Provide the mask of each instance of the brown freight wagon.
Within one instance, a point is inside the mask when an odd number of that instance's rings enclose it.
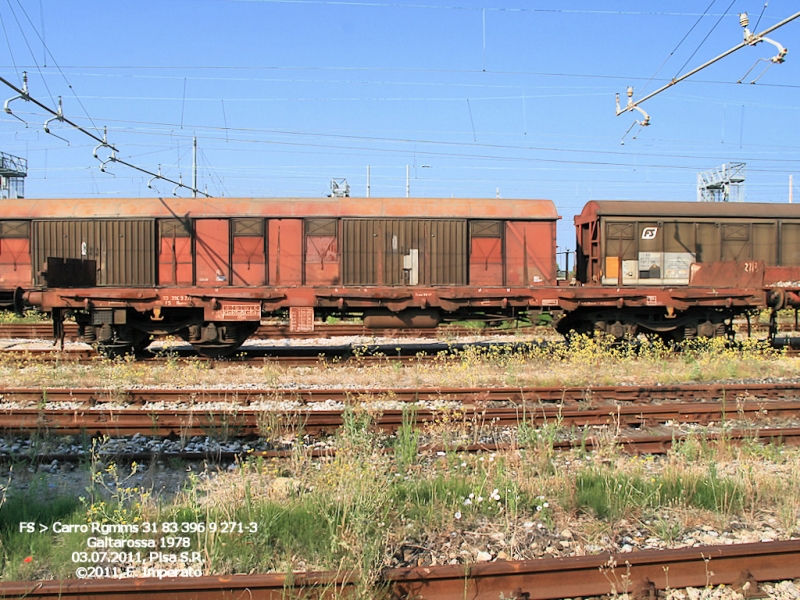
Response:
[[[577,234],[577,279],[587,285],[637,286],[642,285],[687,285],[690,281],[690,266],[695,263],[763,261],[766,267],[766,284],[779,281],[800,267],[800,205],[763,203],[719,203],[620,201],[590,201],[575,219]]]
[[[110,348],[126,349],[144,344],[153,334],[178,333],[208,352],[235,350],[263,316],[289,309],[325,315],[360,313],[377,326],[438,323],[441,318],[487,313],[499,317],[529,306],[530,294],[518,291],[556,285],[555,226],[559,217],[551,200],[330,198],[318,199],[144,199],[9,200],[0,203],[0,285],[8,295],[15,288],[72,289],[71,293],[28,295],[46,310],[74,309],[88,336]]]
[[[585,287],[573,303],[569,315],[559,323],[559,331],[602,332],[621,338],[647,332],[670,340],[733,335],[732,320],[735,316],[769,306],[774,309],[800,304],[800,206],[787,204],[612,201],[590,201],[575,219],[577,243],[576,283]],[[605,299],[616,298],[616,305],[611,307]]]

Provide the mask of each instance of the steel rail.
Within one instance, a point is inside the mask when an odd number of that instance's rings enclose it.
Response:
[[[496,600],[500,597],[535,600],[631,593],[636,598],[654,597],[657,590],[726,585],[746,591],[748,598],[758,594],[758,583],[800,578],[800,539],[774,542],[686,548],[531,560],[385,570],[377,584],[376,597],[382,591],[397,600]],[[350,595],[358,579],[351,574],[317,573],[209,576],[195,578],[71,580],[29,582],[19,581],[0,583],[0,597],[34,600],[98,600],[143,597],[155,599],[190,600],[234,599],[271,600],[290,598],[325,598]]]
[[[354,364],[359,365],[389,363],[418,363],[441,359],[442,354],[449,358],[458,359],[458,352],[467,346],[478,347],[491,347],[510,343],[518,346],[520,342],[494,342],[454,343],[439,341],[415,343],[370,344],[346,343],[339,345],[297,346],[242,346],[235,355],[224,359],[214,359],[198,355],[195,349],[189,346],[183,346],[159,349],[140,358],[138,362],[157,364],[170,360],[188,359],[208,364],[212,368],[221,368],[246,364],[262,365],[266,363],[276,363],[286,366],[317,366],[321,364]],[[107,359],[93,348],[30,348],[13,343],[3,348],[0,355],[27,361],[32,359],[38,362],[73,362],[77,364],[90,364]]]
[[[608,386],[593,388],[482,388],[322,390],[203,390],[130,390],[1,388],[0,428],[20,431],[119,436],[141,435],[204,435],[224,429],[239,437],[258,435],[266,414],[311,433],[331,432],[342,424],[344,405],[359,404],[367,409],[373,405],[377,427],[395,432],[408,417],[408,410],[388,407],[382,402],[414,403],[412,418],[421,425],[435,421],[444,412],[476,426],[514,426],[522,422],[537,425],[556,423],[563,427],[576,426],[652,427],[663,424],[744,421],[762,424],[768,419],[796,419],[800,415],[799,384],[741,384],[737,385],[631,386]],[[342,405],[342,409],[326,405],[332,401]]]
[[[300,339],[338,337],[344,336],[413,338],[426,337],[438,338],[450,336],[460,336],[515,335],[519,333],[534,333],[538,330],[534,326],[511,329],[483,328],[479,329],[450,325],[445,325],[435,328],[419,328],[397,329],[387,328],[371,329],[359,324],[316,324],[313,332],[292,332],[287,324],[262,324],[249,339]],[[22,324],[6,323],[0,324],[0,339],[50,339],[54,336],[52,322],[41,322],[39,323]],[[78,329],[76,323],[66,322],[64,326],[65,339],[73,341],[78,340]]]
[[[232,451],[208,449],[204,451],[156,452],[100,451],[96,453],[97,458],[104,460],[113,460],[125,463],[135,462],[145,464],[153,459],[177,459],[192,462],[209,461],[213,463],[228,462],[243,459],[289,459],[297,456],[297,449]],[[555,451],[567,451],[578,448],[593,450],[600,447],[616,446],[630,455],[655,455],[666,454],[676,444],[690,440],[691,434],[652,435],[641,432],[638,436],[619,436],[613,437],[593,435],[562,441],[553,442],[552,446]],[[800,446],[800,428],[783,428],[742,429],[718,433],[704,433],[701,438],[706,442],[725,440],[729,444],[737,445],[746,442],[772,443]],[[424,454],[468,453],[473,454],[526,450],[526,446],[515,443],[474,443],[476,444],[452,445],[432,444],[420,446],[418,452]],[[0,462],[10,459],[25,462],[76,462],[86,459],[88,452],[74,454],[50,453],[27,455],[18,453],[11,456],[0,455]],[[303,456],[309,458],[334,457],[337,452],[334,447],[301,449]],[[384,449],[387,454],[395,451],[391,446]]]
[[[733,585],[741,589],[749,581],[748,598],[756,594],[757,582],[775,581],[800,577],[800,539],[779,542],[699,547],[671,550],[661,550],[524,561],[396,569],[385,573],[385,578],[393,584],[394,598],[444,600],[496,600],[501,597],[531,600],[632,593],[633,597],[654,598],[656,590],[724,585]]]
[[[366,343],[345,343],[341,345],[294,346],[290,345],[271,346],[245,345],[238,349],[234,355],[221,359],[210,358],[200,355],[189,345],[149,350],[137,357],[139,362],[157,364],[176,359],[189,359],[206,363],[212,368],[221,368],[246,364],[262,365],[266,363],[275,363],[289,367],[345,364],[358,366],[367,364],[406,363],[417,364],[434,360],[460,360],[460,352],[467,348],[500,348],[524,351],[531,349],[533,344],[541,348],[564,343],[559,341],[527,342],[515,340],[503,341],[476,341],[472,342],[440,341],[425,341],[417,344],[395,342],[378,344]],[[73,362],[77,364],[89,364],[108,359],[91,347],[60,349],[56,347],[48,348],[27,348],[17,342],[0,346],[0,356],[40,362]],[[800,337],[776,338],[775,348],[781,350],[787,356],[797,356],[800,352]]]
[[[200,407],[193,409],[124,409],[40,408],[6,409],[0,411],[0,429],[12,431],[48,432],[65,435],[86,434],[90,435],[131,436],[136,434],[165,437],[173,435],[190,436],[204,435],[225,429],[235,437],[259,435],[265,415],[274,415],[276,420],[294,423],[306,433],[318,434],[335,430],[343,424],[343,410],[282,410],[238,408],[231,404],[232,411]],[[797,419],[800,415],[800,402],[747,401],[728,408],[719,403],[667,404],[652,406],[608,406],[590,409],[564,409],[556,406],[510,407],[487,408],[473,405],[454,408],[415,410],[411,418],[420,426],[434,422],[445,412],[461,421],[481,426],[515,426],[522,422],[537,426],[555,423],[562,427],[612,426],[626,428],[650,427],[672,423],[695,423],[701,425],[731,421],[746,421],[763,424],[766,419]],[[404,411],[395,409],[384,410],[376,409],[375,427],[392,432],[400,428],[408,417]]]
[[[295,400],[305,405],[332,400],[351,403],[360,399],[388,399],[399,402],[438,401],[454,401],[477,404],[499,402],[531,407],[540,404],[554,404],[566,407],[593,408],[593,403],[614,401],[624,404],[653,404],[665,402],[698,402],[715,400],[725,402],[731,412],[735,409],[736,401],[800,399],[800,382],[780,382],[778,383],[690,384],[598,386],[488,387],[462,388],[458,387],[392,388],[332,388],[328,389],[232,388],[133,389],[69,388],[48,387],[42,388],[0,387],[0,397],[7,402],[28,402],[38,406],[44,402],[78,402],[93,406],[109,402],[142,405],[155,401],[173,403],[225,402],[245,407],[257,402]]]

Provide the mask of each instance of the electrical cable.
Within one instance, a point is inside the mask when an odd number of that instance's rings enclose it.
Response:
[[[29,16],[20,2],[20,0],[16,0],[19,6],[32,28],[34,32],[42,43],[44,49],[47,55],[49,55],[55,66],[80,106],[96,131],[100,132],[100,129],[94,122],[80,98],[76,93],[72,85],[69,81],[53,55],[50,51],[42,35],[40,35]]]
[[[737,0],[731,0],[730,4],[723,14],[719,16],[719,18],[712,28],[706,35],[691,55],[686,61],[673,78],[673,79],[677,79],[681,72],[688,64],[693,58],[710,36],[733,5]]]
[[[4,36],[8,47],[9,55],[11,58],[15,73],[19,79],[20,70],[18,69],[12,48],[10,39],[7,31],[5,26],[5,22],[0,12],[0,26],[2,26]]]
[[[762,10],[754,27],[754,31],[756,31],[764,14],[767,7],[768,3],[769,0],[765,0],[764,7],[763,5]]]
[[[14,9],[11,4],[11,0],[7,0],[8,5],[15,20],[26,46],[27,46],[33,60],[35,69],[37,70],[42,78],[43,83],[50,97],[52,103],[56,104],[55,98],[48,85],[40,66],[36,60],[35,54],[30,44]]]
[[[643,86],[639,93],[643,94],[647,87],[653,80],[692,32],[716,2],[716,0],[712,0],[712,1],[687,32],[665,59],[648,81]]]

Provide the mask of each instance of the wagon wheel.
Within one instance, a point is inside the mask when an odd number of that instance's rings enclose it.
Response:
[[[141,354],[149,346],[152,341],[152,336],[143,331],[135,330],[133,337],[132,348],[136,354]]]
[[[96,351],[107,358],[112,359],[121,358],[125,356],[134,354],[134,347],[132,343],[123,341],[125,342],[119,342],[99,343],[95,344]]]
[[[223,358],[233,355],[243,343],[243,342],[222,344],[198,343],[191,344],[199,355],[212,359]]]
[[[209,358],[222,358],[230,356],[235,353],[248,338],[257,330],[259,323],[245,322],[247,323],[233,323],[217,324],[211,323],[203,328],[203,332],[199,340],[193,339],[188,340],[196,351],[202,356]],[[207,329],[213,327],[215,331],[212,340],[207,333]]]
[[[151,336],[145,332],[133,328],[129,326],[117,326],[112,326],[113,333],[107,341],[99,341],[94,344],[97,352],[109,358],[117,358],[132,354],[139,354],[151,343]]]

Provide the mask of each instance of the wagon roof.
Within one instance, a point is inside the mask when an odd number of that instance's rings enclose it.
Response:
[[[706,217],[781,218],[793,217],[800,218],[800,204],[739,202],[733,203],[690,202],[653,201],[601,201],[595,200],[587,203],[580,214],[575,216],[575,223],[580,224],[595,220],[599,216],[640,217],[660,217],[664,218],[687,217]]]
[[[0,219],[87,218],[162,218],[191,216],[195,218],[240,216],[289,217],[355,217],[402,218],[406,217],[553,220],[559,219],[554,203],[549,200],[435,198],[322,198],[318,199],[298,198],[160,198],[104,199],[93,198],[89,199],[30,199],[0,200]]]

